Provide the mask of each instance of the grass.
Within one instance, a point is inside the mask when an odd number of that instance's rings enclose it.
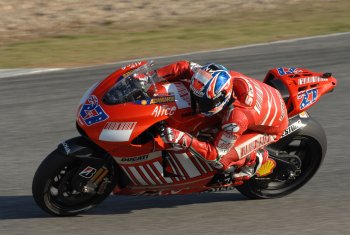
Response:
[[[322,4],[297,5],[292,7],[282,6],[278,9],[270,10],[240,11],[230,15],[223,15],[213,18],[192,18],[182,19],[181,22],[173,21],[156,22],[152,21],[120,26],[112,23],[99,28],[91,29],[88,33],[80,34],[69,34],[29,41],[25,41],[2,45],[0,49],[0,68],[29,67],[66,67],[86,65],[94,65],[123,60],[154,56],[167,55],[233,46],[307,36],[350,31],[350,0],[337,0]]]

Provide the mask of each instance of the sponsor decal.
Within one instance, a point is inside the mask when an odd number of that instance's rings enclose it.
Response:
[[[151,115],[157,118],[158,117],[166,116],[170,116],[174,115],[175,111],[177,110],[176,106],[173,106],[163,105],[161,106],[156,106],[153,111]]]
[[[175,102],[175,96],[159,96],[161,97],[156,97],[152,99],[152,102],[155,103],[164,103],[171,102]]]
[[[62,142],[62,144],[67,155],[69,155],[71,151],[70,147],[69,146],[66,142]]]
[[[129,141],[131,135],[137,123],[138,122],[107,122],[102,131],[99,137],[99,140],[113,142],[118,142]]]
[[[184,189],[179,189],[177,190],[162,190],[156,191],[158,190],[153,191],[147,190],[149,191],[143,191],[136,194],[134,195],[151,196],[161,196],[170,195],[181,194],[182,190],[186,190]]]
[[[286,112],[286,108],[285,103],[282,98],[281,95],[278,95],[280,102],[281,114],[279,120],[280,121],[282,121],[284,119]]]
[[[232,132],[236,133],[238,132],[240,128],[239,128],[238,124],[234,123],[228,123],[230,124],[226,124],[222,126],[222,129],[228,132]]]
[[[124,164],[122,165],[129,164],[136,164],[144,162],[153,160],[157,158],[161,158],[161,151],[156,151],[158,152],[153,152],[149,154],[134,156],[114,156],[114,158],[117,162],[119,164]]]
[[[82,106],[79,115],[79,120],[89,126],[100,122],[104,121],[109,118],[109,117],[99,104],[98,101],[97,97],[93,95],[91,95],[85,102]]]
[[[274,168],[276,167],[276,163],[273,159],[269,158],[259,169],[256,173],[257,176],[260,177],[266,176],[272,173]]]
[[[141,62],[136,62],[131,64],[130,64],[121,68],[123,70],[128,69],[126,68],[130,69],[133,69],[138,67],[143,63]]]
[[[328,81],[328,79],[327,78],[323,78],[318,76],[312,76],[310,77],[302,78],[298,79],[298,85],[305,85],[311,83],[321,82],[324,81]]]
[[[274,135],[264,135],[260,134],[243,143],[236,147],[236,150],[238,154],[240,159],[245,156],[249,154],[255,150],[265,146],[266,145],[274,141],[276,136]]]
[[[304,111],[300,113],[299,116],[301,118],[308,118],[309,116],[307,112],[305,111]]]
[[[155,97],[151,99],[148,99],[135,101],[136,104],[147,105],[153,104],[166,103],[171,102],[175,102],[175,96],[158,96],[160,97]]]
[[[172,195],[178,194],[184,189],[180,189],[176,190],[171,190],[170,193]]]
[[[219,141],[217,145],[217,149],[219,156],[223,156],[223,155],[227,154],[232,147],[236,141],[237,138],[236,137],[232,132],[221,132],[223,133],[219,135],[221,135]]]
[[[177,105],[179,109],[181,109],[186,108],[191,106],[191,99],[189,91],[185,86],[183,83],[176,83],[178,82],[172,84],[175,85],[176,89],[176,91],[174,92],[176,100]]]
[[[317,88],[316,88],[309,90],[298,93],[298,99],[302,99],[301,103],[300,104],[300,109],[304,109],[314,103],[315,103],[318,95],[318,91]]]
[[[85,178],[89,178],[88,179],[92,177],[96,172],[97,170],[95,168],[88,166],[84,169],[84,170],[79,173],[79,175]]]
[[[134,163],[146,160],[148,159],[149,155],[141,155],[143,156],[129,157],[125,157],[121,158],[120,162],[121,161],[123,163]]]
[[[249,106],[253,106],[252,105],[254,98],[254,92],[253,87],[250,82],[250,81],[242,77],[242,78],[246,83],[248,87],[248,93],[245,100],[245,104]]]
[[[225,140],[220,140],[217,146],[217,150],[220,156],[221,154],[221,156],[227,154],[230,149],[233,145],[232,143],[224,141]]]
[[[119,77],[118,81],[129,76],[134,70],[131,70],[125,73]]]
[[[207,190],[202,193],[214,192],[227,191],[235,189],[236,188],[232,186],[228,186],[226,187],[216,187],[210,188]]]
[[[305,126],[305,123],[304,125],[300,119],[299,120],[295,122],[289,126],[288,127],[284,132],[281,138],[286,136],[301,128]]]
[[[199,97],[203,97],[204,96],[204,92],[193,89],[192,90],[193,94],[194,94]]]
[[[194,74],[194,78],[196,79],[192,79],[192,81],[190,85],[192,91],[195,95],[199,97],[203,97],[204,95],[203,88],[204,90],[205,85],[209,82],[212,77],[211,73],[203,70],[199,70]]]
[[[243,77],[241,77],[246,83],[248,87],[248,93],[245,100],[245,104],[251,107],[255,98],[256,102],[254,106],[254,110],[260,115],[262,107],[263,99],[263,92],[259,84],[258,84],[252,80],[251,81]],[[255,93],[254,95],[254,90],[255,88]],[[253,88],[254,86],[254,89]]]
[[[263,92],[260,86],[254,82],[254,84],[253,82],[255,88],[256,94],[256,103],[254,107],[254,110],[260,115],[262,107],[263,99]]]

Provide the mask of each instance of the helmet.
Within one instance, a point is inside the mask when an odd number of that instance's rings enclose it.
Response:
[[[221,111],[224,107],[229,101],[232,95],[232,80],[230,75],[228,71],[224,66],[212,63],[211,63],[195,70],[191,80],[190,86],[192,109],[206,116],[211,116]]]

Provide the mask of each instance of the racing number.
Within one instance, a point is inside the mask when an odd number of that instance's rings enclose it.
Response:
[[[300,105],[300,109],[303,109],[312,104],[316,102],[316,99],[318,94],[318,90],[316,89],[311,89],[313,90],[308,90],[304,92],[302,97],[302,101]]]

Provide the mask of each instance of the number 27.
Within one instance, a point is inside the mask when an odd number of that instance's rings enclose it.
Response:
[[[316,89],[311,89],[313,90],[308,90],[303,93],[302,96],[302,101],[300,105],[300,109],[303,109],[312,104],[316,102],[316,99],[318,95],[318,90]],[[310,96],[311,94],[311,98]]]

